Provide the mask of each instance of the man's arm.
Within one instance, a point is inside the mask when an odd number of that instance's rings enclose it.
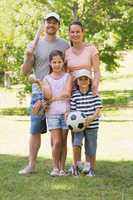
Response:
[[[33,48],[32,47],[28,47],[25,53],[24,63],[21,65],[21,70],[24,75],[27,75],[31,73],[32,72],[32,68],[34,63],[34,59]]]

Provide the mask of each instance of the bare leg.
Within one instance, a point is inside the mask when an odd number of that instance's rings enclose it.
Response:
[[[61,152],[60,165],[60,170],[64,170],[65,166],[65,164],[67,153],[67,139],[68,131],[67,130],[63,130],[67,132],[63,133],[62,134],[62,147]]]
[[[33,167],[35,167],[37,156],[40,146],[41,142],[41,134],[37,134],[33,135],[30,135],[29,146],[29,165]]]
[[[86,161],[89,162],[90,162],[91,169],[95,170],[96,162],[96,156],[95,155],[93,156],[86,155]]]
[[[61,134],[61,130],[59,129],[53,129],[51,132],[51,139],[52,143],[51,141],[52,146],[52,150],[53,164],[53,168],[55,168],[59,169],[61,152],[61,140],[62,142]]]
[[[77,161],[80,161],[78,160],[82,157],[80,157],[81,153],[81,147],[79,146],[74,146],[73,149],[73,163],[75,167],[77,165]]]

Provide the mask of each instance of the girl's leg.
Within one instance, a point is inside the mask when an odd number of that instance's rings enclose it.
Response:
[[[59,166],[60,164],[61,148],[62,139],[61,134],[61,129],[53,129],[51,132],[51,138],[52,150],[53,164],[53,168],[59,169],[61,167]]]
[[[65,166],[65,164],[67,153],[67,140],[68,130],[61,130],[63,131],[62,134],[62,146],[61,151],[60,166],[60,170],[64,170]]]

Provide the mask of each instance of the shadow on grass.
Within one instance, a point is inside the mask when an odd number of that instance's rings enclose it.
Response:
[[[97,177],[110,178],[120,178],[124,179],[125,182],[127,180],[125,179],[129,179],[133,178],[133,161],[111,161],[105,160],[101,161],[97,160],[97,164],[96,171]],[[5,171],[7,166],[9,171],[14,169],[15,174],[20,168],[27,164],[27,157],[13,156],[9,155],[5,155],[1,154],[0,157],[0,169],[1,173]],[[40,157],[39,157],[37,161],[37,171],[36,176],[40,176],[38,175],[43,173],[42,172],[44,173],[44,176],[51,171],[52,167],[52,163],[51,159],[47,159]],[[69,168],[71,164],[71,160],[67,160],[66,167],[67,168]]]
[[[27,176],[22,176],[18,175],[18,171],[27,163],[27,158],[25,157],[6,155],[0,155],[0,189],[1,187],[0,194],[3,198],[0,200],[7,200],[11,199],[20,200],[26,199],[27,200],[32,200],[36,199],[40,200],[44,198],[48,200],[60,200],[58,199],[67,200],[69,199],[76,200],[129,200],[133,199],[133,161],[116,161],[118,162],[110,161],[97,161],[96,177],[91,177],[81,176],[77,178],[71,176],[63,177],[50,177],[49,173],[52,167],[52,163],[50,159],[46,159],[39,157],[37,163],[37,173]],[[70,167],[71,161],[67,161],[66,168]],[[16,196],[16,198],[12,197]]]

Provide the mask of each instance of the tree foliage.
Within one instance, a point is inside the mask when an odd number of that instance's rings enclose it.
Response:
[[[20,66],[23,59],[24,50],[28,42],[33,39],[36,31],[45,13],[49,11],[55,11],[59,13],[61,17],[62,21],[60,31],[60,35],[68,40],[68,27],[71,22],[76,18],[80,19],[83,24],[85,28],[86,34],[85,40],[96,44],[100,52],[101,59],[105,66],[107,70],[112,71],[119,67],[118,62],[121,51],[126,50],[132,48],[133,44],[132,40],[133,36],[132,32],[133,22],[133,5],[132,0],[71,0],[67,1],[61,0],[7,0],[1,0],[0,3],[0,67],[0,71],[12,70],[18,73],[17,77],[19,82],[20,82],[24,79],[19,76]]]

